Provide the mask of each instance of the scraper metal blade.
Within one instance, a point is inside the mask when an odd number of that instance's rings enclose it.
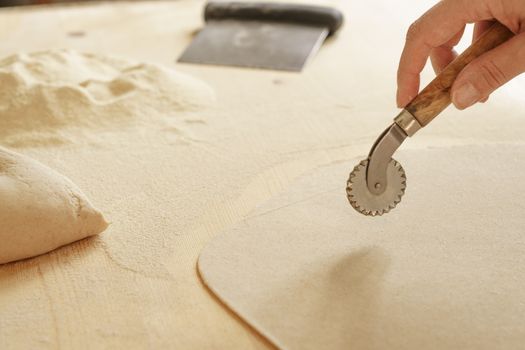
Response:
[[[301,71],[306,62],[320,47],[328,35],[332,34],[342,25],[342,15],[339,11],[325,7],[268,3],[209,2],[205,9],[206,28],[200,31],[178,61],[192,63],[234,66],[291,71]]]

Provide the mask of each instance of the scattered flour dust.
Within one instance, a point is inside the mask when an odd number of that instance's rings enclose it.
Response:
[[[152,127],[184,134],[184,118],[212,104],[214,97],[213,91],[205,84],[191,77],[164,66],[146,63],[139,63],[124,59],[93,54],[81,53],[69,50],[54,50],[24,54],[17,54],[0,60],[0,143],[14,147],[41,146],[73,142],[80,139],[96,137],[98,131],[120,130],[127,126],[138,125],[142,128]]]
[[[100,233],[106,229],[108,225],[101,213],[92,205],[79,188],[68,179],[40,163],[27,157],[0,147],[0,264],[30,257],[45,253],[72,242]]]

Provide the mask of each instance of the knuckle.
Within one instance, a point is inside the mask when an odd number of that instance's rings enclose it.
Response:
[[[421,22],[417,21],[411,24],[408,29],[406,36],[406,41],[415,41],[419,38],[421,37],[422,31]]]
[[[496,89],[501,86],[508,81],[508,78],[498,65],[494,61],[490,60],[486,60],[479,63],[477,67],[477,71],[479,72],[479,76],[485,86],[491,91]]]

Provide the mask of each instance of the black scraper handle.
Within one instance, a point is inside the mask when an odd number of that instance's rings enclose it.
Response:
[[[211,1],[206,4],[204,15],[205,21],[230,19],[280,22],[299,23],[308,25],[324,27],[329,30],[329,35],[334,34],[341,26],[343,22],[343,16],[341,12],[334,8],[319,6],[290,4],[259,2],[235,2]]]

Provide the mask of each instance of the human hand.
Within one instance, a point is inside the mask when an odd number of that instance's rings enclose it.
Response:
[[[482,33],[492,25],[492,21],[496,20],[509,28],[516,35],[506,42],[482,55],[466,66],[458,76],[451,89],[451,96],[453,104],[459,109],[464,109],[478,102],[484,102],[492,92],[516,76],[525,71],[525,1],[521,0],[442,0],[411,25],[408,31],[404,49],[399,64],[397,81],[398,85],[397,96],[397,105],[401,108],[407,105],[419,92],[420,74],[424,67],[429,56],[437,74],[450,63],[457,55],[453,49],[456,44],[460,41],[467,23],[475,23],[473,40],[477,39]]]

